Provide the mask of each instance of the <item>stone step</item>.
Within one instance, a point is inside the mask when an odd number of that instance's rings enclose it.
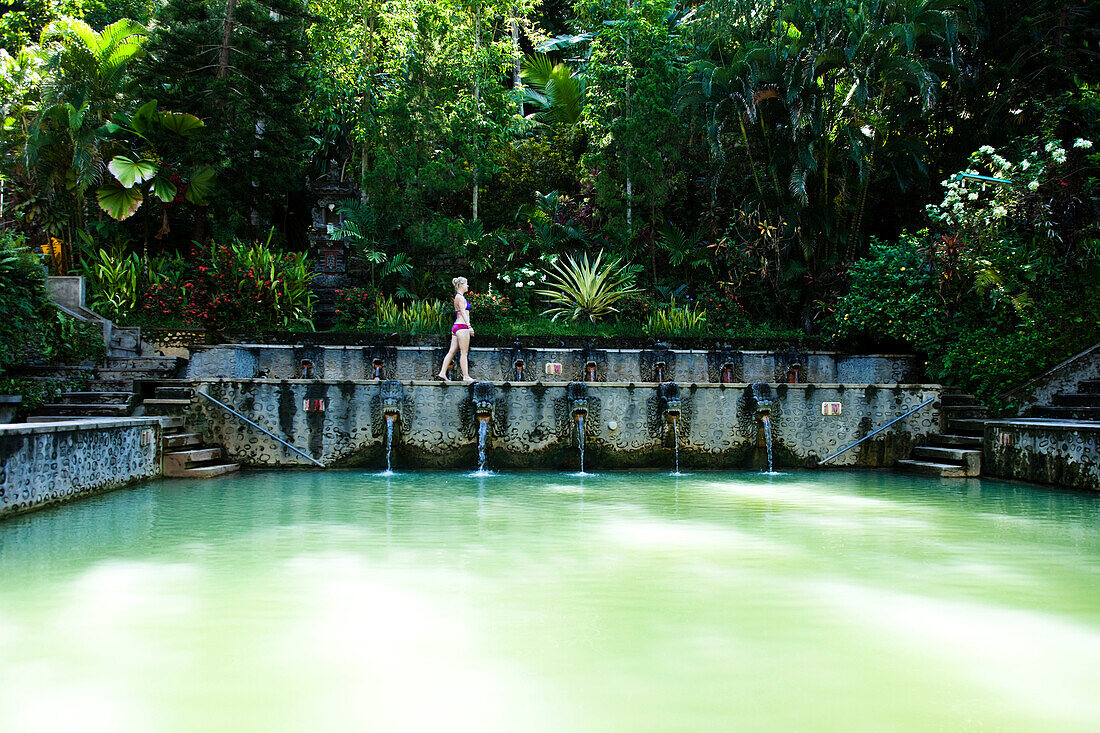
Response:
[[[941,395],[940,401],[942,406],[961,406],[978,405],[977,399],[974,395],[962,393],[954,393],[946,392]]]
[[[929,440],[933,445],[966,448],[972,448],[981,449],[983,442],[983,438],[978,436],[950,434],[935,434],[930,436]]]
[[[1100,407],[1100,393],[1062,393],[1053,395],[1053,400],[1054,406],[1061,407]]]
[[[166,450],[173,449],[178,449],[200,446],[202,442],[201,435],[197,433],[181,433],[175,434],[162,435],[162,448]]]
[[[11,370],[10,376],[14,376],[30,378],[46,378],[50,379],[69,378],[84,375],[90,377],[94,376],[95,367],[79,365],[75,366],[53,365],[23,365]]]
[[[949,447],[927,446],[919,446],[914,449],[913,454],[914,459],[943,464],[956,464],[963,468],[967,476],[979,476],[981,472],[981,465],[982,451],[978,450]]]
[[[959,418],[963,419],[974,418],[983,418],[988,417],[989,409],[983,406],[973,405],[975,406],[943,406],[943,412],[948,419],[954,419]]]
[[[181,400],[185,400],[189,401],[194,395],[194,390],[188,386],[158,386],[155,387],[155,394],[157,399]]]
[[[896,462],[896,469],[908,473],[943,478],[966,478],[966,472],[963,467],[956,465],[907,459]]]
[[[1096,380],[1084,380],[1079,383],[1079,388],[1082,393],[1100,394],[1100,379]]]
[[[160,397],[143,400],[143,405],[147,406],[176,407],[185,407],[191,404],[191,399],[176,399],[158,398]]]
[[[170,372],[148,369],[144,370],[130,369],[101,368],[97,371],[96,380],[129,380],[131,383],[135,380],[159,381],[165,378]]]
[[[240,468],[239,464],[235,463],[223,463],[182,469],[179,474],[171,474],[172,477],[187,478],[208,479],[239,472]]]
[[[135,386],[134,380],[130,379],[104,379],[96,378],[89,381],[87,391],[115,392],[122,392],[133,393]]]
[[[89,417],[125,417],[131,414],[132,408],[129,403],[114,404],[104,403],[52,403],[43,405],[37,412],[45,415],[56,416]]]
[[[1037,406],[1032,409],[1032,416],[1045,418],[1069,420],[1100,420],[1100,407],[1065,407]]]
[[[104,403],[119,404],[128,403],[134,396],[132,392],[124,391],[71,391],[59,393],[56,398],[59,403],[67,404],[80,403],[93,403],[100,404]]]
[[[222,449],[217,447],[170,452],[166,452],[163,457],[165,471],[171,470],[180,470],[219,462],[222,458]]]
[[[142,370],[170,371],[174,373],[183,364],[184,360],[177,357],[108,357],[106,361],[106,368],[111,369]]]
[[[947,419],[947,431],[953,434],[972,435],[984,436],[984,426],[987,421],[982,419]]]
[[[181,429],[185,426],[185,421],[183,417],[177,417],[173,416],[171,417],[163,417],[159,420],[163,430],[168,431],[177,431]]]

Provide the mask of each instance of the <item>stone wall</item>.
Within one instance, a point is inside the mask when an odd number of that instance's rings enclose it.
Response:
[[[756,395],[750,384],[684,384],[673,397],[666,386],[650,383],[443,384],[438,382],[283,380],[204,380],[196,386],[327,465],[380,465],[385,459],[387,414],[394,421],[392,447],[395,464],[420,467],[473,467],[476,463],[479,414],[490,418],[487,447],[491,465],[501,468],[552,468],[578,465],[578,415],[582,414],[588,467],[669,467],[673,459],[673,415],[683,466],[740,467],[767,464],[761,416],[766,411],[771,422],[776,466],[809,466],[940,393],[937,385],[772,384]],[[190,420],[207,442],[224,446],[232,460],[255,466],[310,465],[307,460],[204,399],[193,404]],[[937,402],[828,465],[882,467],[908,456],[914,442],[941,429]],[[822,402],[841,403],[840,415],[823,415]]]
[[[1015,404],[1020,415],[1026,415],[1032,407],[1039,405],[1051,405],[1054,394],[1078,392],[1079,382],[1094,379],[1100,379],[1100,344],[1096,344],[1053,367],[1029,382],[1002,395],[1002,399]]]
[[[1079,489],[1100,490],[1100,424],[1093,422],[1005,420],[987,422],[985,428],[983,459],[983,474]]]
[[[160,446],[161,426],[157,419],[121,419],[102,418],[91,420],[37,424],[0,425],[0,517],[26,510],[119,487],[136,481],[158,477],[161,473]]]
[[[682,383],[721,383],[724,370],[730,382],[777,382],[887,384],[911,383],[919,379],[920,369],[915,357],[908,355],[851,355],[834,352],[699,351],[667,349],[503,349],[474,347],[470,353],[470,371],[476,378],[492,382],[529,381],[545,378],[547,363],[562,364],[562,374],[553,378],[562,381],[585,381],[587,368],[595,369],[595,382],[676,381]],[[314,377],[327,380],[369,380],[379,368],[383,379],[431,380],[438,370],[446,351],[441,341],[441,348],[373,346],[277,346],[236,344],[193,348],[186,376],[193,379],[216,378],[245,379],[261,378],[292,379],[303,377],[302,360],[312,361]]]

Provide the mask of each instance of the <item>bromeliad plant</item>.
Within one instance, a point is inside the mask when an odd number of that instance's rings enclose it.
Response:
[[[602,249],[591,262],[586,252],[579,260],[571,256],[558,259],[552,263],[552,269],[546,272],[546,289],[536,291],[549,299],[554,306],[543,312],[554,320],[564,316],[573,321],[586,318],[592,323],[612,313],[619,312],[614,305],[627,296],[638,291],[634,286],[633,275],[616,256],[603,263],[603,253]]]

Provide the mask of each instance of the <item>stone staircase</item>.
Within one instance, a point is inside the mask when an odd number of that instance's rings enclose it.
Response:
[[[895,469],[904,472],[943,478],[964,478],[980,476],[983,438],[989,408],[981,406],[973,395],[958,393],[944,393],[940,400],[946,423],[946,433],[929,436],[930,445],[915,446],[912,458],[898,461]]]
[[[43,405],[28,421],[41,422],[52,419],[80,417],[131,417],[140,403],[139,388],[145,382],[159,382],[174,378],[185,361],[175,357],[109,356],[102,367],[98,368],[86,387],[81,390],[61,393],[53,403]]]
[[[163,461],[163,474],[167,477],[208,479],[238,472],[240,467],[238,463],[226,461],[222,447],[203,446],[201,434],[186,432],[185,422],[183,417],[164,417],[162,421],[163,431],[161,441]]]
[[[1100,421],[1100,379],[1088,379],[1077,382],[1077,392],[1060,392],[1053,395],[1052,399],[1053,405],[1039,405],[1031,407],[1030,416],[1056,420],[1093,421]]]

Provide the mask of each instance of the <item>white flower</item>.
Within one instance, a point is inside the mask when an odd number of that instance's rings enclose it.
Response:
[[[515,283],[515,287],[518,288],[522,288],[524,285],[522,281],[518,281]]]
[[[1025,171],[1031,166],[1031,162],[1026,159],[1021,162],[1021,169]]]
[[[1002,218],[1008,215],[1007,209],[1003,206],[997,206],[993,208],[993,214],[995,218]]]
[[[994,155],[992,159],[995,164],[1001,168],[1005,168],[1009,167],[1009,163],[1006,159],[999,155]]]
[[[1093,145],[1092,141],[1083,138],[1079,138],[1075,140],[1073,147],[1075,148],[1088,149],[1092,147]]]
[[[1038,190],[1039,186],[1038,180],[1032,180],[1028,185],[1029,190],[1034,191]]]
[[[987,145],[980,147],[978,152],[985,155],[990,155],[994,153],[994,147]]]
[[[1052,152],[1052,158],[1055,162],[1059,163],[1063,163],[1067,160],[1066,150],[1059,148]]]
[[[1051,152],[1058,147],[1058,143],[1053,141],[1047,143],[1044,148],[1046,152],[1050,153]]]
[[[975,193],[972,193],[968,196],[969,200],[975,201],[979,199],[979,195],[977,192],[973,192]]]
[[[1015,108],[1010,110],[1010,113],[1014,115],[1018,115],[1022,113],[1023,110],[1019,108]]]
[[[509,276],[505,274],[501,276],[501,278],[504,282],[509,283],[511,282],[510,276]]]
[[[527,284],[529,286],[534,286],[535,284],[536,283],[532,280],[530,281],[528,281]]]

